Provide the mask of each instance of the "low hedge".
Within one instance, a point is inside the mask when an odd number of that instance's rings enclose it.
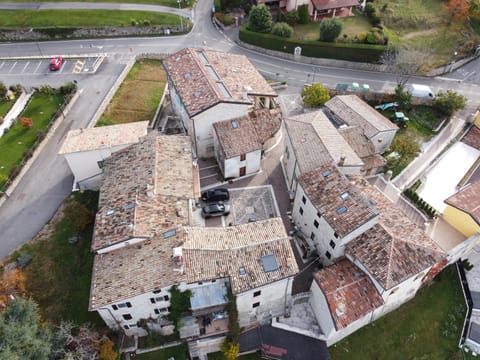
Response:
[[[350,61],[361,62],[378,63],[386,47],[381,45],[360,44],[352,43],[329,43],[317,41],[311,41],[288,39],[275,36],[271,34],[263,34],[249,31],[246,24],[240,28],[239,35],[239,39],[246,43],[268,49],[293,54],[295,47],[300,46],[302,49],[302,55],[308,57],[336,59]]]

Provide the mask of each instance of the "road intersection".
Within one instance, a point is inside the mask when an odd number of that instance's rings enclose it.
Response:
[[[297,92],[306,83],[317,81],[333,88],[336,83],[368,83],[373,90],[392,91],[396,84],[395,74],[359,69],[353,64],[347,67],[340,67],[338,62],[330,61],[324,65],[313,65],[283,59],[246,49],[236,44],[231,33],[226,34],[218,30],[210,21],[211,0],[199,0],[194,9],[194,27],[188,35],[151,38],[122,38],[0,44],[0,78],[7,85],[20,83],[28,87],[36,87],[46,84],[57,87],[75,79],[82,93],[79,98],[23,179],[0,208],[0,260],[33,237],[51,217],[70,192],[73,180],[65,160],[57,154],[66,134],[71,129],[87,127],[91,119],[127,64],[141,54],[156,53],[171,54],[185,47],[203,47],[246,55],[262,74],[276,80],[289,82],[289,92]],[[468,97],[469,103],[466,115],[478,107],[480,88],[480,70],[477,74],[478,63],[477,59],[459,70],[440,78],[415,77],[410,81],[431,86],[435,91],[452,89]],[[106,55],[103,65],[93,74],[73,71],[73,63],[82,57],[96,58],[99,54]],[[51,74],[47,71],[45,59],[58,53],[68,58],[61,72]],[[29,59],[18,60],[24,56]]]

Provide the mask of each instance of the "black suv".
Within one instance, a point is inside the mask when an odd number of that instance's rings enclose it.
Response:
[[[229,193],[228,189],[220,188],[218,189],[213,189],[205,191],[201,194],[201,197],[203,201],[208,202],[212,202],[225,201],[229,200]]]
[[[208,206],[203,207],[202,212],[202,216],[206,218],[208,218],[214,216],[228,216],[230,212],[230,207],[228,204],[224,204],[220,202],[219,203],[207,205]]]

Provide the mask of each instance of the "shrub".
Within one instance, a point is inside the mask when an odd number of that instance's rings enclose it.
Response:
[[[359,43],[364,43],[366,41],[367,33],[365,32],[360,32],[360,33],[356,35],[356,39],[357,39]]]
[[[376,12],[375,8],[374,8],[373,4],[369,3],[367,3],[365,7],[365,13],[368,18],[371,18]]]
[[[279,22],[274,25],[272,30],[272,34],[280,37],[289,38],[293,34],[293,30],[287,23]]]
[[[131,17],[130,22],[132,26],[136,26],[137,24],[137,23],[136,19],[132,18]]]
[[[381,19],[377,14],[373,14],[370,19],[370,23],[374,26],[376,26],[380,24],[381,23]]]
[[[298,16],[299,18],[298,23],[303,24],[308,24],[309,22],[309,13],[308,6],[307,4],[303,4],[298,7]]]
[[[55,89],[53,88],[49,85],[42,85],[38,91],[39,91],[39,93],[46,95],[53,95],[55,93]]]
[[[447,116],[451,116],[455,112],[464,108],[465,108],[467,99],[462,95],[459,94],[452,90],[448,90],[445,92],[441,91],[437,93],[437,94],[433,101],[433,105],[436,110],[441,113]]]
[[[263,4],[262,5],[254,6],[252,8],[249,15],[249,19],[248,28],[252,31],[260,33],[270,33],[272,29],[272,17],[270,12],[268,8]]]
[[[143,26],[150,26],[150,21],[148,20],[143,20]]]
[[[324,18],[320,23],[320,41],[330,42],[334,42],[336,39],[340,34],[342,30],[342,24],[338,19],[334,18]]]
[[[371,31],[367,33],[366,39],[366,43],[371,44],[377,44],[377,37],[375,33]]]
[[[293,25],[299,22],[299,16],[297,11],[295,10],[290,10],[292,11],[288,11],[285,15],[285,20],[289,25]]]
[[[7,88],[4,84],[4,83],[0,81],[0,101],[3,101],[6,97],[7,92]]]
[[[215,18],[225,26],[229,26],[233,24],[234,21],[232,17],[229,15],[222,13],[215,13]]]
[[[301,92],[301,96],[304,103],[306,107],[315,107],[320,106],[327,102],[330,98],[329,90],[319,83],[317,83],[304,87]]]

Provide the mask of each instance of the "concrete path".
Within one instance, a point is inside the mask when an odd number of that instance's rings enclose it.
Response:
[[[167,6],[143,4],[108,3],[86,2],[0,2],[0,9],[7,10],[50,10],[54,9],[59,10],[92,10],[97,9],[127,11],[144,11],[175,14],[180,15],[193,21],[193,10],[188,8],[183,9],[168,7]]]

